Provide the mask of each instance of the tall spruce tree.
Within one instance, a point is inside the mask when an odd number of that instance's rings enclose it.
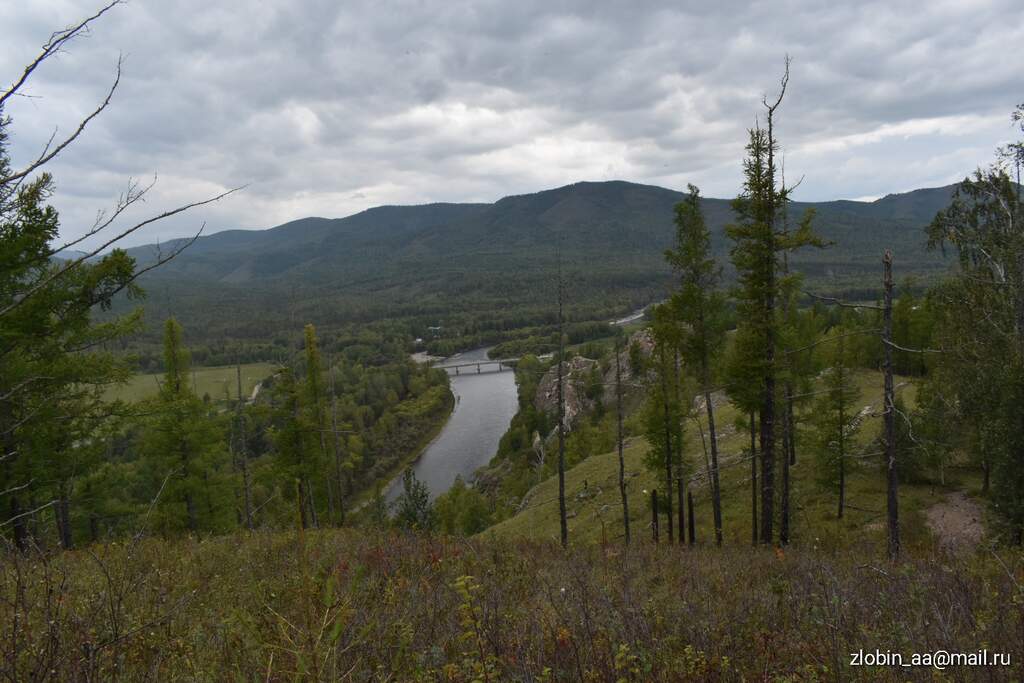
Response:
[[[699,189],[691,183],[687,198],[675,206],[676,238],[674,248],[665,251],[665,257],[679,275],[678,289],[671,295],[670,304],[674,319],[678,326],[678,346],[683,362],[695,375],[704,400],[709,432],[711,489],[716,543],[722,544],[722,516],[717,435],[712,391],[714,386],[717,361],[724,347],[727,323],[725,316],[725,298],[718,288],[720,270],[710,253],[710,237],[700,205]]]
[[[209,405],[195,395],[190,378],[190,354],[184,345],[182,327],[172,318],[166,321],[164,328],[164,375],[158,395],[148,403],[147,410],[151,417],[139,436],[139,450],[148,467],[150,490],[156,505],[158,528],[165,533],[183,530],[191,532],[208,531],[223,531],[232,526],[230,478],[224,467],[228,464],[224,434]]]
[[[860,395],[852,377],[843,330],[835,330],[836,344],[829,369],[825,379],[825,393],[820,395],[812,412],[813,444],[820,463],[819,471],[823,483],[836,489],[837,494],[837,518],[844,517],[846,497],[846,480],[850,467],[854,438],[859,425],[856,403]]]
[[[743,192],[733,201],[732,206],[738,220],[727,226],[726,231],[733,243],[730,253],[739,278],[735,293],[741,328],[753,340],[758,352],[750,368],[758,379],[760,398],[758,414],[761,467],[761,544],[770,544],[774,541],[776,440],[781,436],[777,429],[780,319],[778,304],[784,282],[780,275],[780,257],[787,252],[806,245],[823,245],[811,229],[812,213],[806,212],[795,231],[790,231],[780,218],[783,205],[789,201],[791,189],[778,183],[776,159],[779,149],[774,131],[775,115],[784,98],[789,76],[788,58],[778,97],[773,103],[763,102],[767,112],[767,127],[756,126],[749,131],[746,158],[743,165],[745,179]]]

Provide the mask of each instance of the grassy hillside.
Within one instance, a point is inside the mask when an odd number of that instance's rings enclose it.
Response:
[[[836,493],[818,484],[817,463],[808,449],[801,449],[797,465],[792,468],[792,543],[808,546],[848,547],[860,543],[883,543],[885,536],[885,479],[880,457],[864,458],[864,464],[848,475],[847,509],[842,521],[836,518]],[[623,536],[621,504],[618,488],[618,455],[614,452],[593,456],[567,471],[566,480],[570,538],[575,542],[619,539]],[[749,442],[749,433],[736,428],[737,411],[727,402],[715,414],[720,430],[720,447],[724,540],[729,545],[751,543],[750,460],[741,459],[741,451]],[[498,538],[559,539],[557,479],[553,477],[537,485],[529,494],[522,512],[482,533]],[[641,439],[631,439],[625,452],[632,534],[643,543],[651,543],[649,491],[664,487],[643,464],[643,455],[649,446]],[[904,544],[911,552],[932,548],[923,513],[930,506],[941,502],[947,490],[931,486],[915,486],[901,485],[901,517]],[[713,542],[714,530],[700,434],[694,421],[686,423],[686,457],[700,479],[693,487],[697,536],[701,543]],[[858,437],[865,451],[878,450],[868,445],[881,429],[880,417],[882,374],[863,370],[857,376],[862,408],[870,405],[872,414],[864,418]],[[946,479],[950,489],[977,485],[976,476],[954,471]],[[905,381],[897,392],[912,407],[915,387]],[[666,518],[661,516],[662,543],[666,540]],[[781,486],[781,468],[776,480]]]
[[[1022,591],[1015,577],[1024,571],[1024,558],[1017,552],[992,556],[875,564],[879,549],[859,544],[838,554],[797,548],[782,554],[742,547],[688,549],[647,544],[579,545],[565,552],[552,542],[492,542],[393,534],[367,528],[306,533],[254,533],[207,539],[132,541],[54,555],[5,553],[0,566],[0,658],[0,675],[9,680],[312,681],[666,681],[797,681],[1020,680],[1024,658]],[[850,666],[850,653],[860,650],[910,654],[939,650],[969,653],[983,648],[1010,656],[1011,667],[916,669]]]
[[[195,392],[200,397],[208,393],[213,400],[237,400],[237,379],[235,366],[222,366],[220,367],[197,367],[193,369]],[[158,391],[158,382],[162,380],[162,373],[136,374],[127,384],[110,388],[105,395],[112,400],[117,399],[128,401],[136,401],[155,396]],[[243,398],[251,397],[255,385],[275,373],[277,366],[268,363],[250,363],[241,365]]]

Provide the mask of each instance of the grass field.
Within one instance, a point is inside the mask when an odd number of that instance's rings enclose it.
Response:
[[[820,485],[815,458],[807,449],[798,450],[798,462],[791,470],[792,486],[791,541],[807,545],[839,547],[862,541],[881,542],[885,536],[885,478],[880,456],[865,457],[847,477],[847,508],[843,520],[836,519],[837,493]],[[616,452],[594,455],[566,472],[566,489],[570,540],[580,542],[621,539],[624,534]],[[738,413],[728,402],[715,411],[719,432],[724,542],[731,545],[751,543],[751,506],[750,463],[740,455],[749,441],[749,433],[736,427]],[[483,537],[557,539],[559,531],[556,476],[533,487],[522,512],[482,533]],[[909,550],[930,548],[932,541],[922,513],[953,488],[974,488],[977,483],[975,476],[955,470],[947,472],[946,487],[901,485],[900,496],[903,543]],[[657,476],[644,467],[643,456],[648,444],[641,438],[628,440],[625,458],[632,537],[644,543],[652,541],[650,490],[663,488]],[[693,484],[697,538],[700,543],[713,542],[713,521],[700,432],[695,421],[687,422],[685,438],[686,456],[698,480]],[[870,443],[881,430],[881,373],[864,371],[856,376],[861,392],[858,408],[871,407],[858,433],[859,448],[867,454],[877,449]],[[899,379],[897,393],[912,407],[916,388],[910,382]],[[661,542],[667,539],[667,520],[661,515]],[[781,462],[777,464],[776,485],[781,487]]]
[[[213,400],[237,400],[236,366],[221,366],[219,367],[193,367],[192,375],[195,391],[200,397],[208,393]],[[107,396],[112,400],[137,401],[154,396],[158,390],[158,381],[162,381],[162,373],[136,375],[126,384],[108,389]],[[249,363],[241,366],[243,396],[250,397],[256,384],[273,374],[277,366],[270,363]]]

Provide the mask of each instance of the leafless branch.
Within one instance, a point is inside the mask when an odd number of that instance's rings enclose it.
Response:
[[[767,95],[763,95],[762,102],[771,116],[780,105],[785,94],[790,74],[791,57],[787,54],[785,58],[785,64],[784,73],[781,80],[780,86],[780,90],[774,104],[769,105],[767,99]]]
[[[821,339],[811,344],[801,347],[783,352],[786,355],[808,350],[824,343],[837,340],[846,337],[870,334],[879,334],[881,330],[875,329],[868,329],[845,333]]]
[[[8,98],[16,94],[39,65],[54,54],[60,51],[65,44],[88,31],[89,24],[97,19],[118,4],[122,4],[123,0],[113,0],[93,15],[83,20],[78,24],[58,32],[53,33],[48,41],[43,45],[42,50],[32,62],[26,66],[20,78],[7,90],[0,96],[0,107],[4,104]]]
[[[1,523],[0,524],[0,529],[23,517],[28,516],[47,508],[59,502],[55,499],[49,502],[23,513],[16,515]]]
[[[901,346],[893,342],[883,339],[882,342],[895,349],[906,352],[913,353],[944,353],[940,350],[930,349],[913,349]]]
[[[26,488],[32,484],[34,480],[30,480],[24,484],[17,486],[12,487],[0,492],[0,496],[4,496]]]
[[[868,304],[852,304],[836,298],[817,295],[803,290],[804,295],[827,303],[855,309],[861,309],[884,310],[880,306]]]
[[[0,318],[8,314],[30,298],[61,277],[110,246],[147,225],[183,212],[193,208],[215,202],[241,189],[241,187],[231,189],[211,198],[181,206],[140,222],[129,228],[125,229],[102,244],[84,255],[67,263],[29,289],[24,295],[0,311]],[[178,249],[169,257],[136,273],[132,279],[172,258],[198,238],[201,231],[197,234],[182,247]]]
[[[100,212],[92,228],[80,237],[65,243],[49,252],[52,255],[75,246],[85,240],[95,235],[108,227],[128,208],[139,201],[143,201],[144,197],[156,183],[156,176],[149,185],[140,189],[138,181],[130,178],[128,189],[118,199],[113,210],[109,215],[104,212]]]
[[[96,109],[82,120],[74,132],[51,150],[49,143],[40,156],[25,168],[6,177],[0,179],[0,186],[19,180],[31,174],[36,170],[50,161],[58,155],[80,135],[91,120],[100,114],[109,104],[120,80],[123,58],[119,56],[116,68],[116,73],[114,81],[104,99]]]

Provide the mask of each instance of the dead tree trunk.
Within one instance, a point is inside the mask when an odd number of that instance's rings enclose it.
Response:
[[[845,396],[845,386],[840,382],[839,394],[837,398],[839,437],[837,446],[838,450],[838,518],[842,519],[844,515],[845,503],[845,445],[846,437]],[[844,381],[845,379],[845,353],[844,338],[840,337],[838,341],[839,347],[840,361],[844,363]]]
[[[66,550],[72,549],[73,543],[70,515],[70,496],[68,488],[68,481],[63,481],[60,486],[57,509],[58,529],[60,536],[61,546]]]
[[[236,414],[238,424],[239,438],[238,458],[243,480],[244,521],[246,528],[251,530],[253,526],[251,503],[251,486],[249,478],[244,416],[243,411],[244,400],[242,394],[241,370],[240,363],[236,365],[236,376],[238,400]]]
[[[665,443],[664,455],[665,459],[666,489],[666,496],[668,520],[668,540],[671,544],[674,539],[673,529],[672,462],[672,433],[668,390],[667,383],[667,359],[663,345],[660,350],[661,362],[661,379],[664,417]]]
[[[344,525],[345,519],[344,492],[343,479],[342,454],[339,445],[339,433],[337,419],[337,396],[334,372],[329,358],[328,363],[328,371],[330,375],[332,444],[335,463],[335,481],[338,510],[338,526]]]
[[[616,347],[616,395],[617,417],[617,442],[619,465],[619,487],[622,504],[625,539],[627,545],[630,541],[630,526],[625,477],[624,452],[623,407],[623,396],[621,370],[621,354],[622,350],[617,342]]]
[[[561,244],[559,243],[557,259],[558,283],[558,332],[559,336],[558,351],[557,389],[558,411],[558,491],[560,522],[560,537],[562,548],[567,547],[568,541],[567,512],[565,494],[565,406],[563,368],[564,362],[564,339],[563,282],[561,262]]]
[[[893,302],[892,253],[887,250],[883,258],[884,274],[883,280],[884,294],[883,316],[884,420],[885,447],[887,466],[887,511],[888,533],[888,552],[891,560],[897,560],[901,551],[898,506],[898,477],[896,457],[894,382],[892,356],[892,306]]]
[[[689,516],[689,525],[688,529],[689,533],[689,545],[693,546],[696,541],[694,507],[692,491],[687,493],[687,504]]]
[[[659,526],[658,503],[657,490],[651,490],[651,496],[652,528],[653,540],[656,545],[659,541]]]
[[[719,472],[717,438],[711,391],[705,390],[706,413],[708,418],[711,461],[713,521],[714,519],[716,545],[721,547],[723,536],[722,529],[723,525],[721,503],[721,494]]]
[[[790,533],[790,454],[789,447],[792,436],[789,430],[788,422],[784,415],[782,429],[782,481],[779,540],[781,545],[788,545]],[[787,392],[787,405],[790,396]]]
[[[306,483],[306,493],[310,511],[310,520],[314,529],[319,529],[319,520],[312,488],[309,480],[307,478]]]
[[[757,455],[755,419],[755,415],[752,411],[750,414],[750,446],[751,468],[752,521],[752,543],[756,546],[759,540],[758,507],[758,492]]]
[[[683,501],[684,500],[685,482],[682,476],[678,476],[677,481],[678,518],[678,543],[682,546],[685,542],[685,536],[684,532],[685,526],[685,517]],[[692,522],[692,516],[693,512],[691,507],[689,512]]]

